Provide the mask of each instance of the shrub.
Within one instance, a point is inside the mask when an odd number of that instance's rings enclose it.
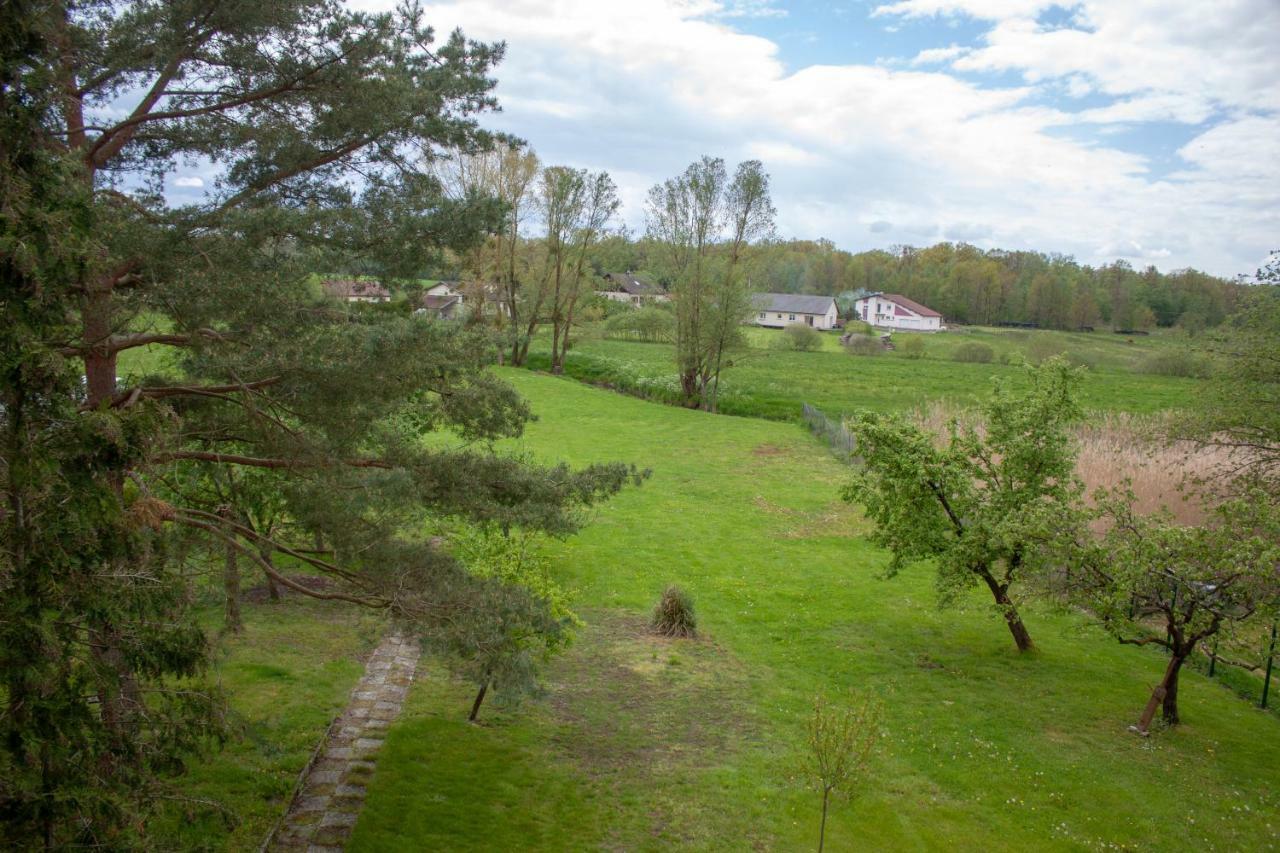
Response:
[[[990,363],[994,358],[994,350],[988,345],[976,342],[967,342],[954,349],[952,356],[953,360],[958,362],[979,363]]]
[[[796,323],[788,325],[784,330],[784,340],[787,347],[796,351],[806,352],[820,349],[822,344],[821,334],[813,328],[805,324]]]
[[[652,627],[656,633],[669,637],[696,637],[697,624],[696,615],[692,599],[679,586],[671,585],[666,588],[654,610],[652,621]]]
[[[1138,367],[1140,373],[1169,376],[1206,378],[1212,374],[1212,364],[1205,357],[1183,350],[1168,350],[1151,354]]]
[[[852,355],[867,356],[875,356],[881,354],[883,348],[880,342],[874,338],[855,334],[847,338],[844,345],[846,350]]]
[[[919,335],[913,335],[905,338],[902,342],[898,349],[902,356],[909,359],[920,359],[925,357],[926,346],[923,337]]]
[[[654,306],[648,306],[640,308],[633,308],[609,317],[605,323],[604,332],[606,337],[627,339],[648,342],[667,342],[673,339],[675,327],[674,315],[668,310]]]

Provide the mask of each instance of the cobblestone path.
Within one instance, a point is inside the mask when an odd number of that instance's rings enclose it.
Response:
[[[420,652],[416,641],[390,634],[374,651],[347,707],[331,726],[326,739],[285,817],[266,847],[275,851],[309,851],[319,853],[342,850],[357,819],[374,766],[374,760],[390,725],[398,716],[415,674]]]

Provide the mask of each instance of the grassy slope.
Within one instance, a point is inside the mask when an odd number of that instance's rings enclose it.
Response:
[[[804,353],[776,351],[768,345],[782,333],[773,330],[749,329],[749,349],[732,355],[733,366],[724,373],[720,408],[727,413],[786,420],[798,418],[801,402],[808,402],[831,414],[866,408],[881,410],[906,410],[934,400],[972,401],[986,393],[992,376],[1020,377],[1014,365],[958,363],[950,360],[950,352],[963,343],[978,341],[990,345],[998,357],[1026,354],[1028,350],[1069,351],[1095,365],[1083,390],[1082,401],[1087,409],[1148,413],[1179,406],[1199,388],[1200,380],[1138,374],[1132,369],[1149,355],[1164,348],[1188,345],[1165,334],[1133,340],[1106,333],[1069,333],[971,329],[963,333],[926,335],[926,357],[915,361],[890,352],[877,357],[851,356],[841,350],[836,333],[823,334],[823,351]],[[567,373],[585,381],[646,392],[660,400],[676,392],[671,346],[589,338],[578,342],[568,357]],[[545,369],[545,353],[534,347],[532,365]]]
[[[235,815],[238,821],[231,827],[207,808],[175,809],[151,822],[147,829],[158,850],[255,850],[283,811],[300,772],[364,669],[361,656],[373,647],[382,630],[378,616],[339,604],[289,597],[278,603],[243,604],[244,633],[218,641],[213,677],[228,695],[236,737],[221,751],[194,765],[180,781],[181,796],[215,801]],[[202,619],[212,636],[221,625],[220,608],[211,608]]]
[[[650,403],[527,372],[504,371],[542,415],[522,443],[539,457],[577,462],[624,458],[654,467],[653,479],[602,509],[589,529],[561,547],[559,570],[589,624],[582,641],[548,669],[548,695],[509,713],[486,707],[481,728],[463,722],[471,690],[436,673],[418,684],[384,751],[351,846],[352,850],[641,849],[802,849],[815,841],[817,800],[792,774],[814,692],[839,696],[852,688],[880,693],[887,703],[887,737],[863,799],[835,807],[827,836],[833,849],[1066,849],[1104,845],[1174,849],[1259,849],[1275,844],[1280,827],[1280,723],[1195,673],[1182,687],[1186,724],[1145,741],[1126,733],[1164,663],[1159,654],[1116,645],[1072,615],[1032,610],[1026,615],[1042,652],[1023,659],[980,594],[961,611],[937,612],[927,571],[919,568],[889,582],[875,577],[886,556],[861,538],[863,522],[835,499],[842,473],[798,426],[703,414]],[[706,637],[696,642],[656,640],[643,633],[644,618],[665,583],[684,584],[698,604]]]

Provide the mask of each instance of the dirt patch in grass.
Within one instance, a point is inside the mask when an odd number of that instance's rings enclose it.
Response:
[[[587,624],[572,653],[555,664],[549,706],[559,728],[553,739],[556,747],[593,778],[616,776],[667,779],[674,774],[718,765],[728,751],[757,734],[752,720],[742,712],[747,703],[741,698],[747,687],[744,667],[711,639],[670,639],[654,635],[643,616],[615,611],[598,611],[584,614]]]
[[[871,527],[857,507],[842,501],[831,501],[820,510],[807,512],[776,504],[757,494],[752,503],[760,510],[779,521],[780,527],[776,532],[779,537],[790,539],[806,539],[831,536],[854,537],[870,532]]]
[[[789,452],[786,449],[777,445],[765,443],[755,447],[752,452],[756,457],[767,457],[785,455]]]

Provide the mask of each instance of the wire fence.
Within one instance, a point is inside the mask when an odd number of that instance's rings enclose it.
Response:
[[[807,403],[802,403],[802,418],[811,431],[827,444],[841,459],[853,459],[856,454],[856,443],[852,434],[847,430],[842,421],[829,418],[822,411]]]

